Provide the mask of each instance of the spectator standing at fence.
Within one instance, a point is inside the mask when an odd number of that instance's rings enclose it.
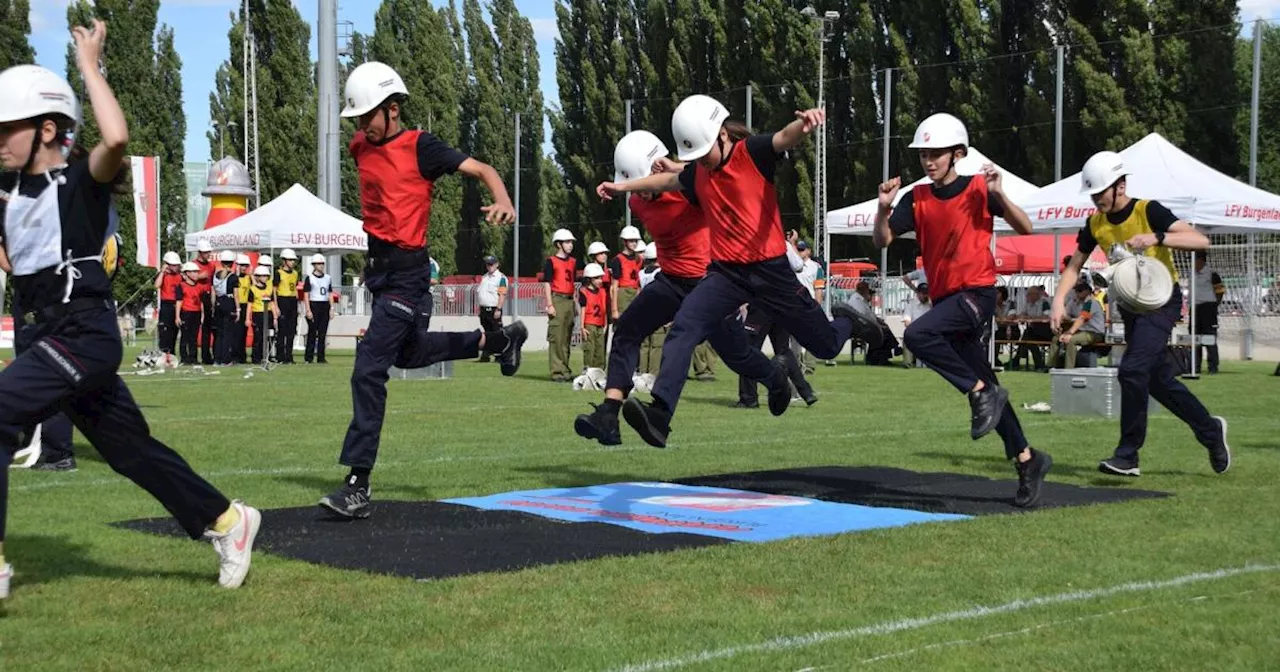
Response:
[[[181,266],[182,262],[178,253],[170,251],[164,254],[163,267],[156,277],[154,283],[159,295],[159,307],[157,315],[157,332],[158,346],[161,352],[174,355],[180,322],[178,313],[177,294],[178,287],[182,282]]]
[[[1047,371],[1045,365],[1045,348],[1053,341],[1053,329],[1049,323],[1051,311],[1051,302],[1043,285],[1027,288],[1026,304],[1020,316],[1027,324],[1021,335],[1011,367],[1017,369],[1030,354],[1035,371]]]
[[[333,285],[331,276],[325,272],[326,261],[324,255],[317,253],[311,259],[311,272],[306,275],[302,282],[302,291],[306,301],[305,308],[308,328],[304,351],[304,362],[309,363],[315,362],[326,365],[326,342],[331,313]]]
[[[1212,344],[1204,345],[1197,343],[1195,348],[1196,370],[1200,372],[1203,351],[1207,349],[1209,374],[1217,374],[1219,367],[1219,349],[1217,343],[1218,321],[1218,310],[1226,291],[1225,286],[1219,274],[1207,265],[1208,252],[1207,250],[1196,254],[1193,282],[1195,291],[1195,313],[1194,334],[1199,337],[1209,337],[1213,339]]]
[[[615,323],[621,314],[636,296],[640,288],[639,281],[639,274],[643,267],[645,261],[641,251],[642,239],[638,228],[634,226],[625,226],[621,232],[622,248],[610,261],[607,269],[613,280],[611,291],[611,309],[612,319]]]
[[[903,281],[907,288],[915,291],[920,284],[927,284],[928,278],[921,258],[917,257],[917,267],[903,276]]]
[[[1064,272],[1053,303],[1052,324],[1059,324],[1066,310],[1065,301],[1086,260],[1099,246],[1108,251],[1120,244],[1165,266],[1174,284],[1170,297],[1164,307],[1140,314],[1119,306],[1125,329],[1126,348],[1118,372],[1121,395],[1121,433],[1112,456],[1098,463],[1101,473],[1135,477],[1140,476],[1139,453],[1146,441],[1148,402],[1153,397],[1192,429],[1196,438],[1205,447],[1212,471],[1221,474],[1229,469],[1231,462],[1225,418],[1212,415],[1178,378],[1167,348],[1171,333],[1182,312],[1182,293],[1173,259],[1173,249],[1201,252],[1209,248],[1209,239],[1157,201],[1137,199],[1127,194],[1127,171],[1121,154],[1103,151],[1088,159],[1081,172],[1083,194],[1089,195],[1097,209],[1078,233],[1077,248]]]
[[[215,334],[217,323],[215,315],[215,298],[212,285],[213,277],[218,268],[218,263],[214,257],[212,245],[206,240],[199,240],[197,248],[197,255],[193,261],[199,266],[198,281],[201,287],[202,297],[202,307],[201,326],[199,341],[201,362],[206,365],[214,364]]]
[[[1093,295],[1091,285],[1079,280],[1074,287],[1074,300],[1069,304],[1067,314],[1070,321],[1054,339],[1050,348],[1049,361],[1050,366],[1057,366],[1058,358],[1065,353],[1065,361],[1064,368],[1070,369],[1075,368],[1079,349],[1102,342],[1105,336],[1105,313],[1102,306]]]
[[[916,300],[907,307],[903,319],[904,329],[908,327],[915,321],[922,317],[927,313],[931,306],[928,290],[928,282],[923,282],[915,285],[915,294]],[[909,348],[903,347],[903,361],[905,367],[923,367],[923,363],[917,360]]]
[[[211,281],[214,306],[214,314],[211,328],[216,334],[214,343],[215,349],[215,364],[223,366],[232,364],[234,357],[233,347],[239,314],[236,296],[236,290],[239,284],[239,278],[235,269],[236,253],[224,250],[219,257],[220,267],[214,271]]]
[[[552,382],[567,382],[571,376],[570,359],[575,313],[575,288],[577,284],[577,260],[571,256],[575,239],[574,235],[566,229],[558,229],[553,234],[552,240],[554,251],[544,265],[543,276],[546,287],[546,295],[548,322],[549,366]]]
[[[577,303],[581,314],[581,340],[583,348],[584,368],[594,368],[605,369],[607,364],[607,354],[606,331],[609,313],[609,294],[603,285],[605,270],[597,263],[593,262],[586,265],[582,285],[579,290]]]
[[[441,284],[441,269],[440,265],[433,257],[429,257],[429,283],[431,287],[434,287]]]
[[[477,296],[479,307],[479,317],[482,331],[494,331],[502,328],[502,311],[508,291],[508,278],[500,271],[498,258],[489,254],[483,260],[486,270],[477,288]],[[491,355],[485,351],[480,357],[479,362],[491,362]]]
[[[905,346],[968,398],[971,414],[970,438],[977,440],[994,430],[1002,438],[1006,458],[1012,462],[1019,481],[1013,504],[1024,507],[1034,506],[1039,498],[1041,486],[1053,462],[1048,454],[1030,447],[1008,397],[992,369],[981,337],[990,330],[997,298],[995,261],[992,252],[994,217],[1003,217],[1018,234],[1030,234],[1032,224],[1024,211],[1004,196],[1001,173],[989,163],[978,176],[960,176],[955,164],[969,153],[969,133],[962,121],[946,113],[932,115],[918,126],[910,147],[918,150],[920,165],[931,181],[914,187],[894,206],[902,181],[897,177],[881,185],[873,239],[881,249],[898,237],[915,231],[929,279],[931,309],[904,332]]]
[[[797,278],[818,304],[824,305],[826,286],[826,273],[822,264],[813,258],[812,250],[807,241],[797,240],[794,244],[798,255],[803,262],[803,267],[796,274]],[[817,362],[812,354],[802,348],[792,339],[792,344],[804,374],[809,375],[814,373]],[[833,359],[828,361],[834,364]]]

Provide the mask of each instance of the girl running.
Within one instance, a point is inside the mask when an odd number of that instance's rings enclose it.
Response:
[[[683,302],[664,344],[662,365],[654,388],[652,404],[646,405],[633,398],[626,401],[626,419],[650,445],[664,446],[670,430],[670,421],[684,384],[694,348],[747,302],[773,315],[802,345],[820,359],[834,359],[854,333],[876,346],[883,337],[869,306],[843,304],[833,307],[834,320],[828,320],[821,306],[801,286],[786,257],[787,246],[773,180],[777,163],[825,120],[824,110],[814,109],[796,113],[797,119],[775,134],[751,135],[743,124],[729,120],[728,109],[711,97],[696,95],[683,100],[673,115],[672,128],[681,161],[690,161],[679,173],[659,173],[641,179],[601,183],[596,192],[606,201],[618,193],[684,191],[690,200],[699,204],[709,223],[711,266],[707,276]]]

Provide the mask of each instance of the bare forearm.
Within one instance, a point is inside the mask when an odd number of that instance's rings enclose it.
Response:
[[[886,247],[894,240],[894,236],[889,226],[890,209],[880,208],[877,213],[875,224],[873,231],[873,242],[876,247],[882,249]]]
[[[123,111],[103,75],[95,68],[82,67],[81,70],[86,90],[94,111],[94,115],[98,125],[102,145],[109,149],[120,150],[120,158],[128,143],[129,137],[126,119]]]
[[[667,192],[680,190],[679,173],[656,173],[646,177],[616,184],[616,190],[623,193],[646,192]]]
[[[1003,219],[1020,235],[1028,235],[1032,233],[1032,224],[1029,218],[1023,209],[1012,203],[1002,194],[996,195],[1004,209]]]
[[[788,151],[796,147],[804,140],[807,135],[804,130],[804,121],[797,118],[775,134],[773,140],[773,146],[776,151],[780,153]]]
[[[1164,246],[1174,249],[1189,251],[1203,251],[1209,249],[1210,245],[1209,239],[1203,234],[1198,231],[1192,230],[1187,231],[1173,231],[1166,233],[1163,243]]]

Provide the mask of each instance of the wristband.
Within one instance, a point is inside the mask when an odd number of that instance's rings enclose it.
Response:
[[[1154,234],[1158,245],[1163,246],[1166,235],[1166,232],[1157,232]]]

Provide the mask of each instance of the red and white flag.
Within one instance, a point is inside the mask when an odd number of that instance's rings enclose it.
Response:
[[[131,163],[133,193],[137,238],[137,264],[159,269],[160,254],[159,245],[159,157],[145,157],[131,156]]]

